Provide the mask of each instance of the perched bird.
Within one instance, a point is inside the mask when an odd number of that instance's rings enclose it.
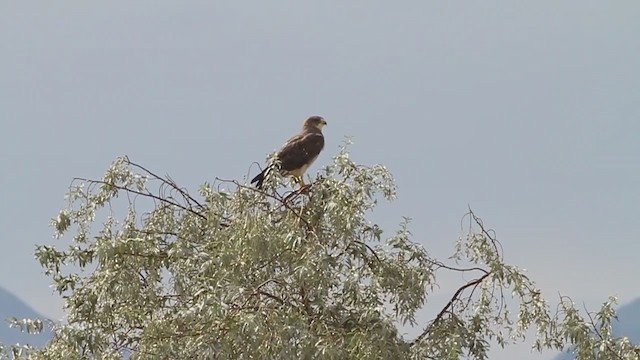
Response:
[[[300,182],[301,186],[304,186],[303,175],[308,168],[315,160],[324,147],[324,137],[322,133],[322,129],[327,123],[323,117],[319,116],[312,116],[305,120],[303,127],[300,133],[289,138],[277,154],[280,164],[280,172],[284,175],[290,175]],[[263,171],[251,180],[251,184],[256,183],[256,187],[261,188],[267,173],[274,166],[272,165],[266,167]]]

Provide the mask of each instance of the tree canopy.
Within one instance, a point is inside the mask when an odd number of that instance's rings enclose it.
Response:
[[[506,263],[494,234],[471,210],[464,216],[469,230],[452,245],[452,257],[446,261],[438,260],[411,236],[409,219],[398,218],[399,227],[391,234],[367,219],[379,200],[393,200],[397,192],[391,175],[382,165],[364,166],[352,161],[345,146],[308,186],[290,191],[281,185],[286,181],[274,171],[261,191],[237,181],[217,179],[192,192],[124,157],[117,159],[100,180],[76,179],[70,188],[67,205],[52,222],[60,241],[56,246],[38,245],[36,256],[64,300],[67,319],[60,323],[13,319],[13,325],[32,332],[51,325],[55,336],[44,348],[4,345],[3,358],[63,359],[486,359],[490,346],[505,346],[533,334],[533,349],[563,349],[571,345],[577,359],[640,359],[636,348],[625,338],[614,338],[611,332],[615,299],[609,299],[597,313],[582,315],[569,298],[562,298],[553,312],[537,287],[518,267]],[[440,289],[437,282],[443,273],[464,273],[467,280],[447,296],[449,300],[427,322],[417,322],[416,315]],[[400,325],[420,328],[412,338],[399,332]]]

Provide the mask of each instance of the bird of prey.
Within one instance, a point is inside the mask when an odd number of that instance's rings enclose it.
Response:
[[[327,123],[323,117],[319,116],[311,116],[305,120],[303,127],[300,133],[289,138],[277,154],[280,164],[280,174],[293,176],[294,180],[298,180],[302,186],[305,186],[303,179],[303,175],[308,168],[315,160],[324,147],[324,137],[322,133],[322,129]],[[251,180],[251,184],[256,183],[256,187],[261,188],[267,173],[273,166],[271,165],[266,167],[263,171]]]

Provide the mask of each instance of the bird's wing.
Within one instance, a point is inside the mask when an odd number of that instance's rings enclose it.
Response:
[[[308,165],[315,160],[324,147],[324,138],[321,132],[303,132],[290,138],[284,145],[278,154],[282,170],[287,171],[291,171],[299,169],[306,165]]]

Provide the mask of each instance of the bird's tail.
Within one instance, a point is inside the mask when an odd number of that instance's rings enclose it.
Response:
[[[264,182],[266,173],[268,169],[268,167],[267,167],[260,173],[252,179],[250,183],[252,184],[256,183],[256,187],[259,189],[262,188],[263,182]]]

